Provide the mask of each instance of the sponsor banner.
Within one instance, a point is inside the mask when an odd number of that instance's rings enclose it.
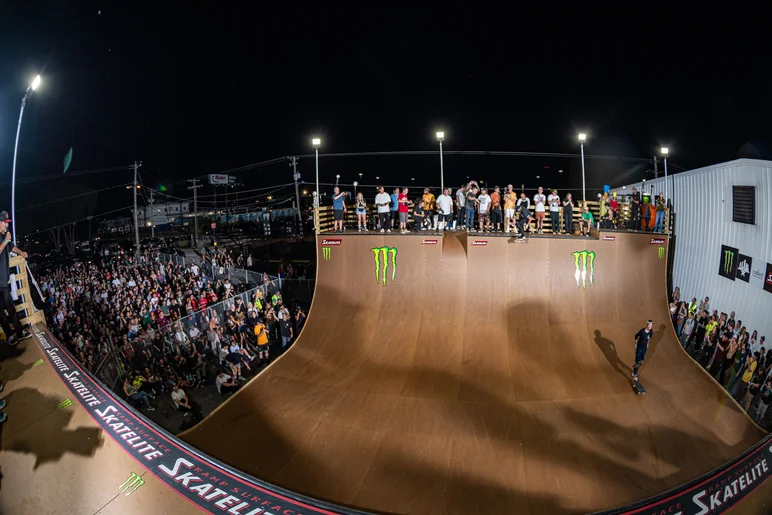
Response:
[[[735,280],[737,273],[739,250],[736,248],[722,245],[720,258],[719,275],[733,281]]]
[[[438,240],[436,239],[423,239],[421,242],[422,245],[436,245],[438,242]]]
[[[329,239],[322,239],[321,244],[330,246],[337,245],[341,245],[342,243],[342,239],[340,238],[331,238]]]
[[[757,259],[752,261],[751,265],[750,278],[749,283],[763,290],[766,276],[766,262],[762,260]]]
[[[615,236],[608,235],[604,235],[602,239],[604,241],[615,241]]]
[[[209,185],[225,185],[229,184],[229,176],[222,174],[209,174]]]
[[[650,244],[663,245],[666,243],[666,240],[662,238],[651,238],[650,240]]]
[[[657,502],[645,501],[633,507],[607,511],[602,514],[637,515],[661,514],[674,515],[716,515],[726,512],[759,486],[772,475],[772,438],[767,437],[758,446],[723,470],[711,473],[685,486],[660,496],[665,498]]]
[[[752,264],[752,259],[751,257],[740,254],[739,255],[736,275],[736,279],[749,283],[750,277],[750,272]]]
[[[473,246],[486,246],[488,243],[488,241],[486,240],[473,240],[471,244]]]
[[[764,286],[764,290],[768,292],[772,293],[772,264],[768,263],[766,265],[766,272]]]
[[[48,331],[36,328],[36,340],[53,369],[75,398],[97,423],[122,449],[163,483],[196,506],[209,513],[228,513],[242,515],[253,515],[275,513],[304,514],[331,514],[348,513],[346,509],[328,508],[326,504],[290,492],[282,492],[202,455],[141,417],[113,394],[104,388],[91,374],[80,367],[70,355]],[[121,486],[134,491],[142,485],[132,476]]]

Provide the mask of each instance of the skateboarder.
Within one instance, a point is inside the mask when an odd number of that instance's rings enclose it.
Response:
[[[646,327],[640,330],[635,336],[635,364],[632,373],[632,377],[637,381],[639,369],[643,362],[648,348],[649,342],[653,334],[653,321],[648,319]]]

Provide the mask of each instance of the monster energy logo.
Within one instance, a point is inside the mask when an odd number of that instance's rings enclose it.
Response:
[[[587,281],[588,269],[589,271],[589,283],[592,287],[594,275],[594,267],[595,253],[590,251],[583,250],[571,253],[575,259],[575,275],[577,286],[585,290],[587,285]]]
[[[58,404],[56,409],[58,410],[62,410],[72,405],[72,401],[69,399],[65,399],[65,400]]]
[[[725,274],[730,274],[732,270],[732,264],[734,260],[734,251],[728,250],[724,250],[724,257],[723,268]]]
[[[661,261],[664,257],[665,253],[665,247],[658,247],[658,256]]]
[[[323,254],[323,259],[328,262],[331,256],[331,248],[329,247],[324,247],[322,248]]]
[[[390,263],[392,268],[391,275],[392,283],[395,279],[397,270],[397,262],[396,260],[398,251],[396,248],[384,247],[380,247],[376,248],[370,248],[374,255],[375,267],[375,272],[376,282],[383,285],[385,287],[387,283],[387,275],[389,264]]]
[[[145,484],[145,482],[142,477],[137,474],[132,472],[129,477],[124,483],[119,486],[120,494],[126,492],[125,496],[128,496],[135,492],[137,489]]]

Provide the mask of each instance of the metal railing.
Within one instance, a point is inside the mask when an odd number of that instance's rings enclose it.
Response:
[[[195,263],[199,264],[204,274],[212,279],[223,278],[228,278],[234,284],[241,280],[248,285],[257,285],[266,284],[266,277],[269,283],[277,277],[259,272],[239,268],[235,268],[228,265],[219,265],[212,267],[211,262],[200,259],[193,259],[182,256],[177,256],[163,253],[159,253],[156,258],[158,262],[165,263],[172,262],[176,265],[186,266]]]

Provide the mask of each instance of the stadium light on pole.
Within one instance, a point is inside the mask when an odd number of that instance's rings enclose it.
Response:
[[[13,164],[12,173],[11,196],[11,219],[13,220],[12,229],[13,245],[17,244],[16,229],[18,222],[15,215],[15,188],[16,170],[20,132],[25,107],[28,98],[32,92],[38,88],[41,82],[41,78],[38,74],[27,89],[23,98],[22,98],[20,114],[18,123],[15,143]]]
[[[316,197],[314,209],[315,215],[315,223],[317,235],[319,233],[318,212],[318,208],[321,200],[320,196],[319,171],[319,148],[321,144],[321,138],[312,138],[312,144],[315,150],[315,160],[316,182]]]
[[[578,139],[580,143],[581,151],[582,175],[582,190],[583,196],[582,195],[583,204],[583,208],[586,202],[586,190],[585,167],[583,147],[584,143],[586,140],[586,133],[578,133]]]
[[[441,167],[441,194],[444,194],[444,177],[443,154],[443,143],[445,135],[444,136],[444,131],[436,131],[436,137],[439,143],[440,169]]]
[[[669,149],[666,147],[662,147],[661,152],[664,158],[664,170],[665,192],[665,201],[666,207],[668,204],[669,194],[668,181],[667,158],[669,154]]]

